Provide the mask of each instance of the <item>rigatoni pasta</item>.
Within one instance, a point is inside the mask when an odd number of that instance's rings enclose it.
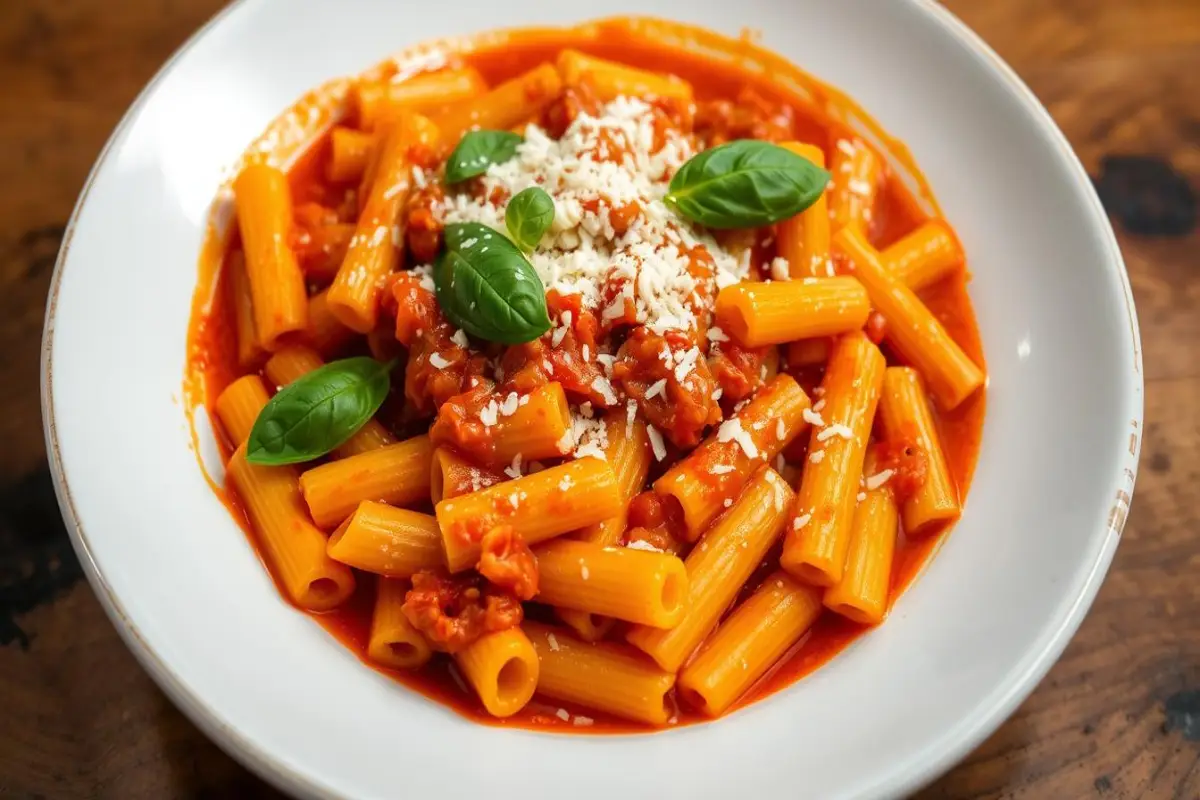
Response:
[[[694,723],[769,694],[834,655],[860,626],[879,624],[941,535],[961,514],[981,433],[986,375],[965,283],[970,278],[963,247],[906,152],[845,98],[779,62],[769,72],[739,71],[704,52],[682,54],[626,20],[604,20],[573,30],[509,32],[439,45],[445,63],[400,58],[324,90],[338,113],[285,171],[268,138],[234,170],[232,222],[215,218],[214,235],[227,236],[216,281],[202,280],[189,337],[189,379],[216,420],[228,498],[283,594],[387,674],[473,716],[542,729],[620,731]],[[746,56],[744,41],[725,55]]]

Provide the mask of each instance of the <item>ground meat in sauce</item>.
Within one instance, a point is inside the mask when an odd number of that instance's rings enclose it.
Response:
[[[690,369],[679,367],[679,361],[696,346],[686,332],[671,330],[659,336],[643,326],[634,330],[621,348],[613,368],[613,380],[619,383],[628,396],[638,401],[644,417],[677,447],[688,448],[696,446],[700,441],[706,428],[720,421],[722,412],[713,395],[717,387],[704,358],[697,354]],[[657,388],[652,397],[648,396],[652,388],[659,386],[661,380],[661,388]],[[671,360],[670,366],[664,360],[664,354],[668,354]]]
[[[429,434],[434,445],[450,445],[471,456],[473,460],[486,463],[492,460],[495,449],[495,435],[492,426],[485,425],[481,420],[481,410],[496,396],[491,383],[485,381],[467,391],[447,398],[440,406]]]
[[[409,622],[422,633],[435,649],[450,653],[458,652],[485,634],[506,630],[520,624],[523,619],[523,609],[520,602],[511,595],[488,585],[480,576],[473,574],[449,576],[430,571],[421,571],[414,575],[402,609]]]
[[[596,96],[589,81],[584,80],[575,86],[567,87],[556,100],[547,105],[539,120],[539,124],[551,138],[560,139],[576,118],[582,114],[594,117],[598,116],[603,105]]]
[[[751,396],[764,385],[763,368],[769,348],[745,348],[732,342],[713,343],[709,353],[708,362],[709,368],[722,391],[721,400],[725,403],[735,403]]]
[[[736,139],[758,139],[774,142],[785,141],[794,138],[795,112],[789,105],[769,100],[752,87],[744,87],[737,96],[735,101],[717,100],[698,104],[695,114],[695,130],[698,137],[709,147],[720,145]]]
[[[509,592],[521,600],[531,600],[538,592],[538,573],[537,562],[532,552],[510,525],[499,525],[490,529],[481,539],[481,556],[477,570],[494,585]]]
[[[682,512],[677,503],[669,501],[653,491],[645,491],[634,496],[630,502],[627,521],[629,532],[626,536],[626,542],[636,541],[632,534],[636,530],[646,531],[640,537],[658,546],[657,541],[683,541],[686,536],[686,525],[682,516]]]
[[[393,278],[392,293],[396,306],[395,338],[410,350],[405,372],[405,395],[414,408],[429,415],[456,395],[479,384],[487,369],[487,359],[478,353],[474,354],[454,340],[455,330],[444,318],[433,292],[421,286],[419,277],[411,273],[399,273]]]
[[[445,193],[441,184],[432,184],[414,192],[409,200],[406,211],[405,238],[412,264],[432,263],[441,248],[443,225],[438,216],[437,209],[444,199]]]

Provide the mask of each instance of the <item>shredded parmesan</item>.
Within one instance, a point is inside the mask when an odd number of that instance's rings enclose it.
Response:
[[[866,478],[864,483],[865,487],[869,492],[877,489],[887,483],[894,473],[894,469],[887,469]]]
[[[629,543],[626,547],[626,549],[630,549],[654,552],[662,552],[661,550],[645,540],[637,540]]]
[[[434,350],[429,357],[429,364],[436,369],[444,369],[450,366],[451,362],[445,359],[441,354]]]
[[[793,530],[799,530],[805,527],[809,522],[811,518],[811,513],[806,513],[796,517],[793,521],[792,526]]]
[[[838,423],[826,427],[817,434],[816,438],[818,442],[823,442],[834,436],[838,436],[847,440],[852,440],[854,435],[851,429],[845,425]]]
[[[753,459],[758,457],[759,452],[751,434],[743,429],[740,419],[734,417],[722,423],[718,430],[718,442],[736,441],[747,457]]]
[[[547,633],[547,642],[549,647],[551,651],[557,652],[559,649],[559,644],[556,637],[554,633]]]
[[[583,307],[609,322],[633,310],[634,320],[661,334],[666,329],[696,329],[694,295],[739,282],[749,273],[749,253],[735,255],[723,248],[709,233],[672,213],[662,201],[672,175],[694,152],[694,144],[686,133],[658,128],[653,107],[639,99],[619,97],[603,106],[595,115],[579,114],[557,141],[536,125],[528,125],[514,157],[490,167],[481,178],[483,191],[452,193],[434,210],[443,222],[476,222],[504,231],[504,203],[489,200],[494,196],[510,197],[531,186],[540,186],[554,199],[555,213],[549,230],[529,258],[544,286],[563,295],[580,295]],[[613,209],[636,207],[638,214],[618,235],[612,216]],[[563,324],[550,335],[557,347],[571,322],[564,313]],[[604,295],[606,286],[621,286],[616,297]],[[712,261],[692,255],[705,250]]]
[[[823,427],[826,423],[820,415],[809,408],[805,408],[802,412],[802,419],[814,427]]]
[[[647,425],[647,432],[656,461],[663,461],[667,454],[664,441],[660,432],[652,425]]]

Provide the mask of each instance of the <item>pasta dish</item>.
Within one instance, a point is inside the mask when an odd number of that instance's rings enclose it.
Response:
[[[340,85],[331,122],[290,163],[252,148],[231,178],[234,218],[214,236],[220,258],[199,287],[189,340],[189,375],[201,384],[226,464],[220,495],[246,530],[284,598],[314,617],[370,665],[474,718],[523,727],[596,732],[667,727],[714,717],[787,686],[880,622],[960,515],[978,453],[986,376],[961,245],[904,151],[842,95],[787,65],[768,72],[661,41],[635,20],[609,20],[572,29],[504,32],[406,69],[398,59]],[[754,45],[722,39],[736,56]]]

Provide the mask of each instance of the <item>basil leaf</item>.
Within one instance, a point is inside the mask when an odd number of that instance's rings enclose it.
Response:
[[[486,340],[508,344],[520,344],[537,338],[550,329],[544,288],[536,272],[518,248],[504,235],[480,223],[451,223],[445,226],[443,249],[435,261],[433,272],[437,299],[449,321],[473,335]]]
[[[733,229],[765,226],[791,217],[807,208],[821,196],[831,175],[802,157],[780,146],[757,140],[736,140],[699,153],[684,164],[672,178],[664,202],[677,213],[689,220],[716,229]]]
[[[246,457],[250,463],[269,465],[291,464],[312,460],[329,452],[344,443],[372,417],[386,398],[390,385],[390,373],[396,362],[383,364],[369,357],[354,357],[329,363],[303,376],[280,390],[261,411],[253,427],[247,444]]]
[[[477,130],[466,133],[448,159],[445,169],[445,183],[454,184],[485,173],[490,165],[507,161],[515,154],[517,145],[523,141],[520,135],[507,131],[485,130]]]
[[[540,187],[532,186],[521,191],[509,201],[505,214],[505,223],[513,241],[524,251],[531,252],[551,225],[555,214],[555,207],[552,198]]]

